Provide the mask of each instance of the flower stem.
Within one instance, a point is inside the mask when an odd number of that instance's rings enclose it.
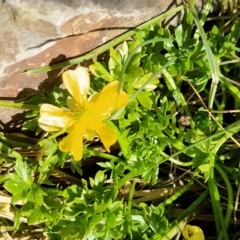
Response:
[[[71,59],[66,60],[66,61],[41,67],[32,69],[29,69],[24,73],[29,74],[33,74],[50,71],[56,69],[57,69],[68,66],[74,65],[93,58],[104,52],[109,50],[109,48],[115,46],[135,34],[139,31],[144,29],[157,22],[161,22],[162,21],[166,18],[183,10],[186,7],[183,5],[181,5],[177,7],[169,10],[162,14],[157,16],[129,31],[124,33],[121,35],[108,42],[101,46],[96,48],[92,51],[88,53],[78,57]]]
[[[91,156],[95,156],[110,160],[113,160],[124,163],[125,165],[125,162],[121,159],[117,157],[110,154],[105,153],[93,150],[87,150],[90,152]]]
[[[39,106],[35,105],[28,104],[18,103],[13,102],[9,101],[0,101],[0,107],[13,108],[27,110],[39,110]]]

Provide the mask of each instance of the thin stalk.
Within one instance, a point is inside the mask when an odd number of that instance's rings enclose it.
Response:
[[[68,174],[63,171],[62,171],[59,169],[54,169],[52,170],[51,171],[51,175],[56,177],[61,178],[68,179],[80,185],[82,185],[82,183],[80,179],[76,177],[75,177],[72,175]]]
[[[212,153],[215,154],[217,153],[220,148],[231,136],[239,131],[239,129],[235,128],[231,128],[231,130],[228,126],[226,129],[227,130],[225,135],[220,138],[216,143],[213,149],[212,148]],[[231,125],[234,126],[235,126],[240,128],[240,120],[236,121],[236,122]]]
[[[18,103],[13,102],[9,101],[0,101],[0,107],[13,108],[27,110],[39,110],[39,106],[35,105],[28,104]]]
[[[233,191],[232,186],[229,180],[229,179],[226,174],[220,166],[219,164],[215,163],[215,166],[217,170],[220,174],[226,185],[228,193],[228,199],[227,212],[225,217],[225,221],[226,229],[228,228],[233,209]],[[220,233],[220,237],[219,235],[218,240],[221,240],[223,236],[223,229]]]
[[[114,160],[119,162],[123,162],[124,161],[115,156],[105,153],[97,151],[92,150],[88,150],[88,152],[92,155],[90,156],[94,156],[110,160]]]
[[[179,166],[186,166],[184,167],[188,166],[192,166],[193,165],[193,161],[187,162],[183,162],[173,158],[164,152],[161,152],[161,155],[165,157],[168,157],[169,161],[170,161]]]
[[[132,231],[130,226],[132,225],[132,202],[134,201],[132,201],[134,193],[136,183],[134,180],[131,185],[129,196],[127,210],[128,208],[128,218],[130,222],[130,224],[128,224],[128,231],[132,239]]]
[[[47,138],[49,139],[54,139],[59,136],[65,133],[67,129],[66,130],[65,128],[61,130],[56,133],[55,133],[52,135]]]
[[[217,235],[220,235],[220,231],[221,231],[219,219],[218,214],[217,207],[215,203],[214,201],[214,203],[212,202],[212,205],[213,213],[215,221],[215,225],[217,233]],[[213,186],[210,182],[211,181],[211,179],[208,183],[208,187],[210,191],[211,198],[213,202],[214,197],[213,194],[214,191]]]
[[[221,83],[222,96],[222,100],[220,105],[218,106],[217,107],[219,111],[224,111],[224,110],[226,106],[227,97],[226,96],[226,87],[222,84]],[[218,112],[217,117],[217,119],[220,125],[221,124],[222,126],[223,122],[223,114],[220,112]]]
[[[136,182],[137,181],[133,181],[131,185],[130,192],[129,191],[128,206],[128,212],[130,219],[131,217],[131,212],[133,199],[134,193]]]
[[[240,92],[239,88],[234,85],[229,81],[228,80],[225,76],[221,76],[220,78],[223,83],[229,92],[233,96],[234,100],[238,103],[240,103]]]
[[[213,175],[212,179],[209,180],[208,183],[213,209],[215,208],[214,216],[217,221],[216,223],[215,221],[217,232],[218,230],[218,236],[219,236],[218,240],[222,239],[221,238],[219,226],[217,222],[219,221],[221,226],[221,231],[225,240],[229,240],[227,232],[227,229],[223,215],[223,214],[220,201],[220,197],[216,182],[215,175]]]
[[[172,238],[179,230],[179,223],[180,223],[185,220],[189,218],[193,213],[198,206],[206,199],[210,191],[206,190],[188,207],[188,208],[177,217],[174,221],[170,223],[168,229],[162,237],[161,239],[163,240],[172,239]]]
[[[84,61],[89,60],[106,51],[110,48],[122,42],[126,39],[132,36],[137,32],[142,30],[157,22],[162,21],[166,18],[183,10],[185,6],[181,5],[162,14],[140,25],[132,30],[129,31],[119,36],[105,44],[97,48],[89,53],[85,54],[82,56],[78,57],[59,63],[46,66],[32,69],[28,69],[25,73],[29,74],[33,74],[50,71],[56,69],[62,68],[68,66],[74,65],[80,63]]]
[[[174,201],[179,197],[190,188],[193,184],[194,183],[194,179],[191,179],[187,184],[175,193],[170,197],[167,199],[162,203],[161,203],[164,207],[168,205],[173,203],[173,201]]]
[[[0,148],[1,152],[6,153],[10,156],[15,158],[18,159],[22,159],[22,156],[17,152],[12,149],[5,144],[1,142],[0,143]]]
[[[15,147],[29,147],[34,146],[33,142],[31,142],[27,139],[20,139],[22,140],[22,141],[10,139],[6,137],[3,133],[0,133],[0,141],[6,143],[8,145]],[[25,142],[24,140],[25,140],[27,141]]]

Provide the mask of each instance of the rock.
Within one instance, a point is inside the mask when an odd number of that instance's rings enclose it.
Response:
[[[56,0],[52,1],[42,0],[0,0],[0,25],[1,29],[0,36],[0,49],[1,55],[0,64],[1,68],[0,75],[0,99],[16,99],[20,100],[26,98],[31,95],[26,89],[30,89],[44,91],[49,91],[54,84],[60,84],[61,80],[59,77],[61,70],[56,70],[49,73],[44,73],[28,76],[22,73],[27,69],[42,66],[54,63],[86,53],[130,29],[160,14],[170,7],[174,7],[173,1],[167,0],[104,0]],[[9,114],[5,114],[10,110],[1,108],[0,112],[1,121],[5,123],[9,121],[13,113]],[[196,0],[196,4],[201,10],[202,0]],[[216,9],[217,4],[213,5]]]

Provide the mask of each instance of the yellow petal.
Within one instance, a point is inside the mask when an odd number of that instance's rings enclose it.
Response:
[[[114,144],[117,140],[117,136],[113,129],[105,124],[101,122],[101,124],[100,122],[97,129],[96,127],[96,131],[104,146],[109,153],[110,151],[110,146]]]
[[[49,104],[42,104],[40,108],[40,118],[38,119],[38,123],[40,127],[46,131],[58,131],[62,129],[67,128],[74,124],[77,120],[76,115],[72,112],[70,110],[64,109],[59,108]]]
[[[69,134],[59,142],[59,149],[63,152],[69,152],[73,154],[74,160],[80,160],[82,159],[83,149],[83,135],[85,130],[82,124],[78,123],[72,127],[69,131]]]
[[[202,232],[201,228],[197,227],[198,226],[185,225],[184,229],[182,230],[182,234],[185,240],[202,240],[206,239],[204,237],[203,230]]]
[[[118,109],[127,105],[129,98],[128,94],[121,90],[119,93],[120,82],[118,81],[112,81],[112,82],[106,85],[101,92],[102,93],[97,93],[92,96],[90,100],[91,103],[93,103],[93,107],[92,111],[96,112],[96,114],[100,114],[104,117],[110,113]]]
[[[96,131],[92,129],[86,129],[86,138],[87,140],[92,141],[93,140],[96,133]]]
[[[77,103],[82,107],[84,106],[84,102],[87,98],[87,94],[89,89],[90,84],[90,80],[89,75],[87,68],[83,67],[78,67],[77,69],[73,70],[69,70],[64,72],[62,76],[63,80],[64,83],[67,89]]]

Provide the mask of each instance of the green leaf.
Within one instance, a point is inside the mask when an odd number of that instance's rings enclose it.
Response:
[[[22,130],[33,130],[33,132],[36,128],[38,124],[38,122],[37,118],[33,118],[35,119],[30,119],[25,121],[22,127]]]
[[[112,165],[108,162],[100,162],[96,164],[102,167],[102,168],[111,169],[112,169]]]
[[[62,196],[66,198],[68,203],[74,202],[75,198],[77,198],[81,197],[82,193],[82,189],[80,188],[78,187],[80,186],[74,185],[71,186],[65,189],[62,195]]]
[[[103,219],[103,215],[101,214],[93,214],[90,219],[90,223],[91,227],[95,226],[100,223]]]
[[[47,196],[47,195],[37,184],[33,183],[28,194],[28,201],[33,202],[40,206],[43,204],[43,196]]]
[[[9,177],[8,175],[0,175],[0,182],[2,183],[6,181]]]
[[[168,100],[166,96],[165,96],[160,100],[161,104],[161,111],[164,116],[168,115],[167,114],[168,109],[169,111],[168,104]]]
[[[105,211],[106,209],[106,205],[104,204],[98,204],[96,201],[93,205],[94,209],[94,213],[100,213]]]
[[[15,192],[12,197],[11,200],[12,203],[15,203],[19,201],[25,201],[25,200],[27,196],[27,191],[23,190],[25,191],[22,190],[21,191]]]
[[[140,45],[140,41],[138,40],[134,40],[136,41],[128,42],[129,50],[130,54],[133,50],[134,52],[134,49],[138,47]],[[139,49],[135,52],[137,53],[141,53],[142,49],[143,48],[137,48]]]
[[[90,177],[89,179],[89,183],[92,188],[94,188],[95,183],[93,178]]]
[[[44,155],[48,156],[47,161],[49,163],[51,159],[54,163],[56,161],[54,157],[52,156],[56,151],[58,149],[58,145],[57,147],[56,143],[49,139],[44,139],[40,141],[39,140],[38,145],[39,145],[43,148],[45,149],[44,154]],[[45,162],[41,165],[44,166]]]
[[[183,26],[181,23],[175,30],[175,34],[176,40],[178,44],[178,46],[182,46],[183,40]]]
[[[38,181],[38,183],[40,183],[44,182],[48,178],[51,173],[51,171],[54,167],[58,161],[59,159],[60,158],[56,155],[53,156],[52,153],[53,152],[56,150],[56,145],[49,147],[52,148],[47,150],[47,151],[49,155],[41,162],[42,164],[42,165],[39,169],[40,173]]]
[[[133,68],[127,69],[127,71],[124,76],[129,86],[135,79],[137,79],[143,75],[144,73],[143,69],[140,67],[135,67],[137,68]]]
[[[199,166],[200,171],[204,172],[202,173],[209,171],[210,169],[210,165],[208,164],[203,164]]]
[[[95,174],[94,185],[98,186],[100,183],[102,185],[104,183],[105,177],[104,172],[102,171],[98,171],[96,175]]]
[[[114,213],[110,211],[107,211],[106,214],[107,224],[106,222],[107,226],[107,227],[112,228],[114,228],[116,225],[116,217]]]
[[[233,24],[231,30],[231,38],[233,39],[230,39],[234,42],[237,42],[240,38],[240,31],[239,33],[240,25],[240,21],[233,21]]]
[[[94,75],[97,77],[99,77],[109,82],[111,82],[113,79],[111,75],[109,73],[103,66],[101,63],[97,62],[95,62],[95,63],[89,66],[89,68],[93,74]]]
[[[136,68],[140,65],[141,59],[141,58],[145,56],[147,54],[144,54],[140,52],[141,53],[135,53],[132,57],[128,64],[127,69],[126,71],[128,72]],[[139,47],[137,51],[139,51],[142,49],[140,48]]]
[[[47,219],[49,221],[53,221],[53,215],[51,211],[44,206],[41,206],[41,210],[43,217]],[[56,213],[55,211],[54,217],[57,218],[56,215],[59,215],[61,215],[59,213],[57,214]]]
[[[55,198],[50,197],[46,196],[48,197],[44,197],[44,202],[47,206],[51,208],[60,209],[62,208],[62,204],[61,204],[60,200],[55,199]]]
[[[19,191],[20,189],[21,191],[22,184],[21,186],[21,182],[17,182],[11,179],[9,179],[9,180],[5,182],[4,187],[5,189],[11,193],[15,193]]]
[[[20,219],[21,215],[21,214],[20,210],[19,210],[15,212],[14,215],[14,231],[17,231],[21,223]]]
[[[124,41],[122,45],[119,49],[119,53],[120,53],[123,60],[125,62],[128,56],[128,45],[126,41]]]
[[[122,207],[120,206],[124,203],[121,201],[115,201],[109,205],[108,208],[109,210],[113,212],[114,211],[115,211],[120,207]]]
[[[113,79],[118,79],[121,74],[122,70],[122,66],[117,64],[112,58],[110,58],[108,63],[110,74],[111,74]]]
[[[16,162],[16,163],[14,168],[16,172],[24,182],[32,183],[32,177],[28,174],[27,169],[28,169],[27,164],[27,163],[22,161],[21,159],[17,159]]]
[[[141,105],[147,109],[150,110],[152,109],[152,101],[150,97],[152,94],[149,92],[141,91],[143,92],[140,92],[137,96],[137,98]]]
[[[30,215],[28,219],[28,223],[29,225],[34,224],[41,221],[42,219],[42,214],[41,209],[40,207],[36,207],[33,211],[31,215]]]
[[[149,73],[145,74],[138,79],[135,80],[133,84],[133,86],[136,90],[137,89],[141,88],[144,83],[148,81],[148,80],[152,75],[152,73]],[[156,78],[152,80],[151,83],[147,84],[144,89],[147,91],[153,91],[156,87],[157,89],[157,85],[159,82],[160,81]]]
[[[26,202],[21,209],[21,214],[24,216],[30,216],[35,206],[36,205],[32,202]]]
[[[113,199],[115,199],[116,195],[117,197],[118,192],[117,188],[110,187],[112,188],[104,194],[103,200],[108,208],[109,210],[109,205],[110,207],[113,203]]]
[[[120,52],[115,51],[111,46],[110,51],[110,59],[114,59],[112,60],[118,65],[122,66],[121,59],[122,59],[119,53]]]
[[[78,204],[75,204],[69,207],[65,207],[63,213],[63,215],[69,218],[71,218],[75,217],[84,212],[88,212],[89,211],[88,207],[81,203],[76,203]]]

